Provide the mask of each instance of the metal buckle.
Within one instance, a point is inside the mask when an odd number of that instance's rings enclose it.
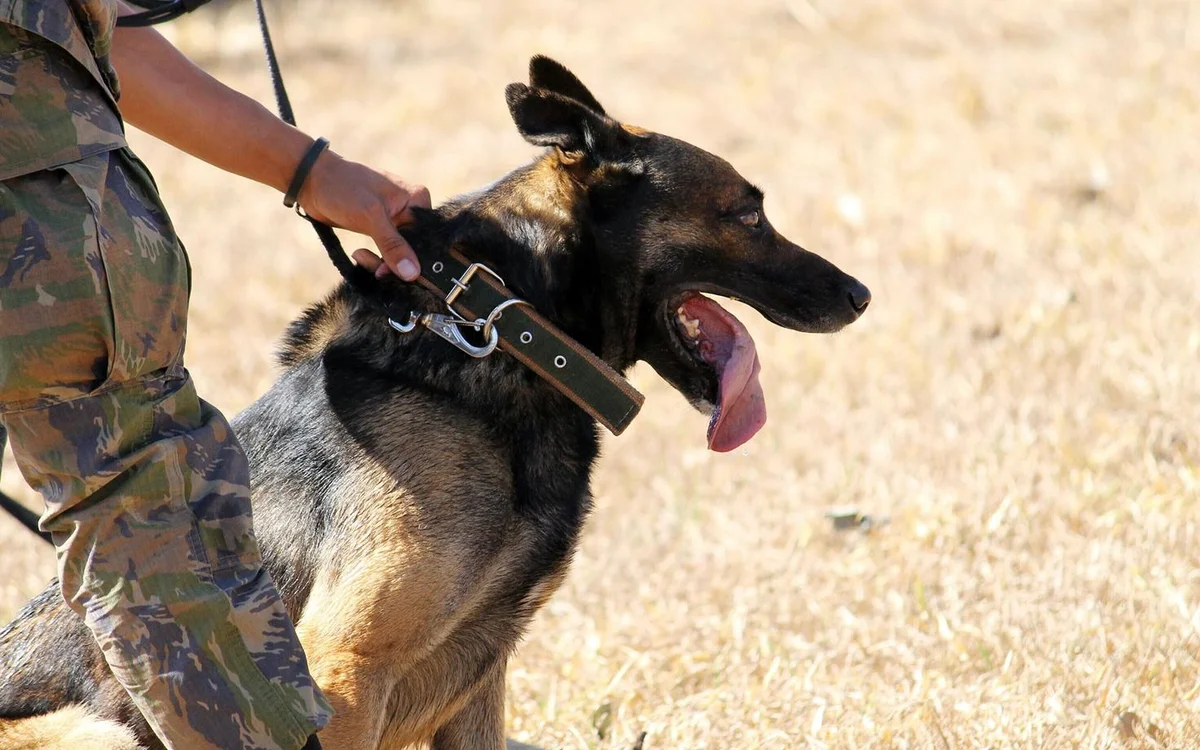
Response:
[[[471,263],[459,278],[450,280],[454,287],[445,297],[445,303],[449,308],[460,294],[468,288],[470,280],[473,278],[477,271],[484,271],[500,282],[501,286],[506,286],[504,280],[494,271],[485,265],[480,263]],[[455,312],[451,309],[451,313]]]

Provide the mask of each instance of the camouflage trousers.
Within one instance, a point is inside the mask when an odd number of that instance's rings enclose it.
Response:
[[[46,499],[41,527],[54,535],[62,595],[93,632],[112,671],[165,744],[173,748],[297,748],[330,718],[331,709],[310,677],[305,656],[275,586],[262,564],[251,521],[247,459],[223,415],[199,398],[182,363],[189,278],[187,261],[147,170],[125,148],[0,182],[0,415],[23,475]]]

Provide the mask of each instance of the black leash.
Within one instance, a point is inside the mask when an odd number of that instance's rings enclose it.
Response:
[[[346,282],[359,293],[382,306],[386,311],[391,312],[391,306],[382,293],[372,274],[359,267],[350,260],[332,227],[309,216],[296,203],[296,213],[310,223],[335,267]],[[281,74],[279,64],[268,27],[263,0],[255,0],[256,13],[277,108],[281,120],[295,128],[297,122]],[[176,0],[181,3],[188,0]]]
[[[591,351],[583,347],[509,291],[501,278],[491,269],[462,257],[454,248],[424,248],[421,276],[414,282],[442,297],[450,314],[406,312],[400,315],[375,276],[351,261],[331,227],[303,213],[297,203],[296,212],[312,225],[332,262],[348,285],[363,297],[384,310],[392,327],[405,334],[421,324],[474,358],[487,356],[499,347],[549,383],[614,434],[620,435],[640,410],[644,397],[625,379]],[[280,119],[295,127],[294,113],[285,88],[267,23],[263,0],[254,1]],[[318,139],[301,163],[284,202],[290,206],[300,183],[327,141]],[[462,328],[472,328],[482,333],[487,344],[474,344],[462,337]]]
[[[268,68],[271,77],[274,94],[280,118],[285,122],[296,127],[295,116],[281,76],[278,62],[269,30],[264,9],[263,0],[255,0],[256,10]]]
[[[644,398],[621,375],[506,290],[503,281],[489,268],[462,258],[449,247],[444,255],[430,249],[429,267],[416,282],[443,297],[451,315],[409,312],[397,314],[389,297],[373,274],[351,262],[331,226],[308,216],[296,205],[296,213],[311,224],[336,269],[351,288],[387,313],[389,325],[404,333],[421,324],[475,358],[485,356],[498,348],[515,357],[618,436],[639,412]],[[119,27],[146,27],[173,20],[206,4],[209,0],[134,0],[144,11],[117,18]],[[296,120],[281,75],[262,0],[254,1],[279,116],[286,123],[296,127]],[[0,506],[32,531],[48,539],[37,527],[37,516],[0,493]],[[284,201],[290,207],[305,173],[327,142],[319,138],[304,158]],[[463,327],[481,329],[490,342],[480,347],[462,338]],[[468,285],[469,279],[479,270],[485,272],[480,283]],[[507,310],[510,316],[501,322],[502,313]],[[459,309],[471,312],[463,319]]]
[[[345,281],[357,291],[390,311],[390,306],[370,273],[358,267],[349,259],[332,227],[304,214],[297,207],[297,213],[311,224],[333,264]],[[132,27],[143,27],[155,25],[176,19],[207,4],[211,0],[136,0],[136,4],[146,9],[141,12],[120,17],[117,21],[117,26]],[[263,0],[255,0],[256,12],[279,116],[286,123],[293,126],[297,125],[294,113],[281,76],[278,60],[269,31]]]
[[[48,542],[52,542],[51,535],[40,530],[38,526],[39,519],[38,515],[4,493],[0,492],[0,507],[31,532],[38,535]],[[0,442],[0,450],[4,446]]]

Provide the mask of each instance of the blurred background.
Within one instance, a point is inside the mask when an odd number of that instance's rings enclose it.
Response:
[[[300,125],[345,155],[429,186],[437,201],[487,183],[534,156],[509,122],[502,87],[523,78],[530,55],[545,52],[571,67],[616,118],[685,139],[725,157],[767,193],[767,214],[784,234],[866,282],[875,299],[864,319],[833,337],[778,331],[749,308],[729,304],[758,340],[769,423],[745,449],[724,456],[705,451],[706,420],[643,365],[630,374],[648,402],[627,434],[607,441],[595,482],[596,507],[568,581],[538,617],[509,673],[509,734],[551,748],[627,748],[646,730],[646,748],[1200,747],[1200,50],[1200,4],[1183,0],[774,0],[605,3],[291,0],[268,6]],[[280,205],[278,196],[135,133],[130,141],[154,172],[195,266],[188,360],[203,396],[231,414],[246,406],[277,377],[272,355],[284,326],[338,280],[310,229]],[[218,2],[164,31],[210,73],[272,106],[250,2]],[[51,550],[0,516],[0,621],[8,618],[54,574]],[[41,510],[7,455],[0,487]],[[869,515],[871,524],[832,523],[830,510]]]

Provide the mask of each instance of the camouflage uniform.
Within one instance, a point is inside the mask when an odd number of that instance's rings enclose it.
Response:
[[[21,471],[47,502],[41,523],[56,542],[62,595],[94,633],[113,672],[168,748],[296,748],[327,722],[331,709],[312,681],[297,636],[260,557],[251,525],[247,459],[222,414],[198,398],[182,360],[191,270],[148,171],[127,148],[116,104],[118,85],[107,58],[117,6],[113,0],[0,0],[0,421],[7,427]]]

